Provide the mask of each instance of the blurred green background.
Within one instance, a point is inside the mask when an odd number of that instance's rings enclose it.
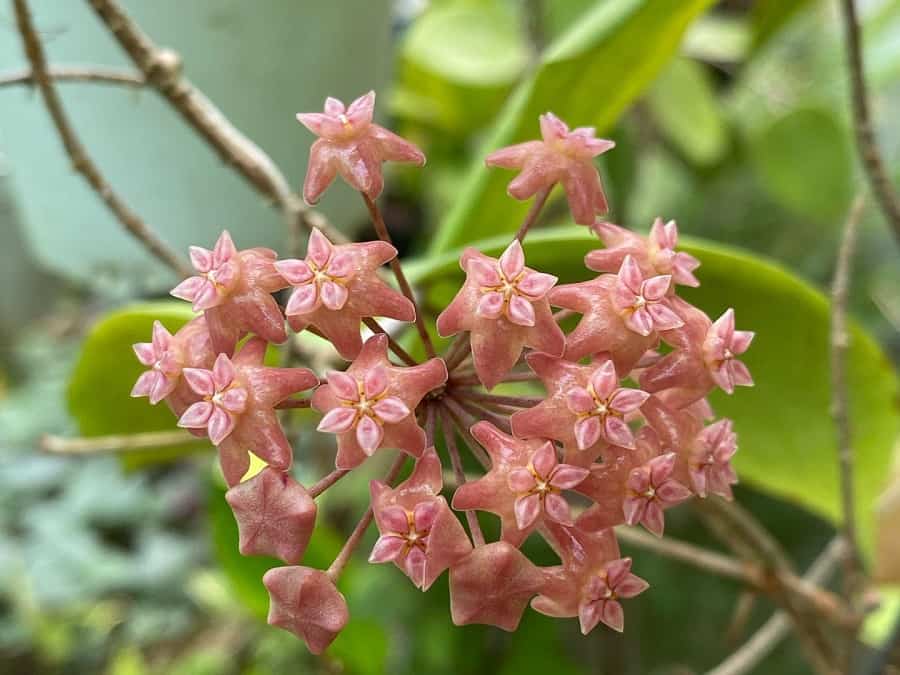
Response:
[[[696,301],[711,313],[735,305],[739,327],[758,331],[749,362],[758,387],[713,404],[735,418],[741,438],[739,499],[767,525],[803,570],[833,535],[838,510],[833,431],[828,415],[827,306],[824,299],[846,210],[864,183],[854,149],[837,3],[811,0],[305,0],[128,0],[123,4],[157,42],[179,51],[190,79],[277,162],[294,186],[301,184],[311,136],[292,119],[296,111],[318,110],[327,94],[350,99],[374,87],[381,120],[422,146],[429,159],[425,170],[391,169],[384,204],[387,221],[435,304],[455,287],[453,252],[465,244],[515,230],[526,208],[503,195],[510,173],[481,168],[485,150],[537,135],[537,115],[551,109],[573,126],[592,125],[618,145],[600,161],[616,222],[645,231],[656,215],[675,219],[703,264]],[[445,578],[423,596],[394,567],[353,563],[341,585],[354,618],[324,659],[312,659],[296,638],[264,625],[267,597],[258,579],[272,563],[238,556],[235,527],[210,452],[200,444],[164,463],[162,453],[66,458],[35,452],[40,434],[90,435],[172,428],[170,416],[126,397],[138,369],[127,345],[148,338],[151,318],[161,315],[171,329],[187,318],[183,307],[162,301],[174,278],[131,240],[71,169],[37,93],[2,79],[26,66],[9,3],[0,5],[0,673],[147,674],[442,673],[691,673],[708,671],[759,627],[774,609],[763,597],[742,617],[737,585],[625,546],[652,591],[628,603],[625,635],[599,629],[583,639],[574,620],[552,620],[529,611],[515,634],[484,627],[452,627]],[[267,244],[287,256],[290,238],[279,215],[211,152],[154,92],[92,84],[58,85],[77,132],[116,190],[174,246],[211,245],[221,228],[229,229],[240,247]],[[900,271],[896,243],[870,199],[856,261],[850,309],[859,323],[851,358],[861,528],[868,560],[877,558],[877,536],[900,536],[899,519],[878,518],[878,497],[890,486],[897,421],[895,362],[900,356]],[[900,181],[900,0],[859,2],[878,139],[891,172]],[[52,64],[131,66],[86,3],[34,0],[31,5]],[[368,500],[367,481],[384,470],[374,461],[327,493],[306,565],[326,566]],[[572,281],[588,243],[556,199],[528,251],[532,263]],[[332,462],[330,440],[311,434],[302,412],[286,420],[295,439],[298,478],[314,481]],[[362,204],[340,185],[328,191],[320,208],[350,236],[369,236]],[[715,546],[694,510],[683,506],[667,516],[667,535]],[[808,673],[797,644],[789,637],[754,673]],[[885,584],[882,609],[867,625],[865,635],[873,649],[885,638],[900,602]],[[529,553],[547,565],[553,560],[536,544]],[[313,342],[303,347],[313,360],[323,358]]]

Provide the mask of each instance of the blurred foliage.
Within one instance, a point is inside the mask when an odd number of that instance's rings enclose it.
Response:
[[[832,535],[837,510],[833,431],[828,415],[827,304],[819,291],[828,283],[844,213],[861,184],[848,117],[840,25],[825,0],[600,0],[434,0],[397,3],[395,81],[387,97],[397,129],[423,145],[430,160],[426,171],[394,169],[385,208],[403,249],[422,252],[413,275],[429,281],[429,299],[445,301],[458,285],[459,270],[450,250],[515,229],[528,206],[505,197],[510,172],[483,168],[485,151],[538,134],[537,115],[551,109],[573,126],[595,125],[618,144],[601,162],[616,220],[641,231],[658,215],[676,218],[702,263],[702,287],[688,296],[713,314],[734,305],[740,325],[758,332],[747,359],[758,387],[713,401],[717,411],[734,417],[743,442],[737,465],[754,489],[740,488],[737,498],[763,521],[802,569]],[[126,271],[121,251],[135,252],[123,235],[105,236],[90,218],[42,219],[38,225],[101,240],[111,268],[80,271],[81,285],[60,296],[29,258],[29,240],[4,181],[0,188],[0,268],[4,320],[0,325],[0,594],[0,671],[37,674],[94,672],[109,675],[273,675],[287,672],[368,674],[687,673],[713,667],[767,618],[773,607],[758,600],[745,623],[736,625],[737,586],[626,546],[653,590],[629,602],[625,635],[599,630],[582,639],[575,621],[550,620],[529,610],[516,634],[475,626],[453,628],[449,618],[446,575],[426,595],[415,590],[393,566],[352,561],[341,583],[354,619],[323,659],[313,659],[293,636],[263,626],[268,600],[259,578],[275,561],[238,555],[235,528],[211,454],[143,451],[126,459],[130,473],[112,458],[60,458],[33,453],[35,438],[45,432],[91,435],[173,428],[169,411],[127,397],[140,368],[127,346],[148,339],[154,317],[174,330],[191,316],[185,305],[135,296],[162,285],[151,264]],[[851,375],[861,529],[872,542],[875,498],[885,488],[896,426],[896,377],[875,341],[860,329],[853,332]],[[895,359],[900,353],[900,281],[895,247],[874,207],[867,209],[854,280],[853,313]],[[895,176],[900,180],[900,128],[891,122],[900,110],[900,1],[862,2],[867,66],[881,146]],[[240,123],[297,176],[307,140],[281,133],[283,118],[256,87],[261,71],[251,65],[190,74]],[[212,217],[185,229],[181,208],[207,209],[222,184],[189,181],[175,193],[153,181],[152,200],[140,207],[201,244],[230,212],[226,226],[277,244],[276,216],[259,205],[221,202]],[[322,496],[319,524],[306,563],[324,568],[367,503],[367,481],[385,469],[377,457]],[[271,20],[296,37],[287,6],[256,20],[225,12],[210,19],[200,11],[165,38],[190,57],[195,32],[252,29],[263,64],[283,61],[284,41],[266,27]],[[570,227],[528,235],[529,261],[572,282],[590,240]],[[284,418],[298,451],[297,478],[312,481],[329,469],[333,448],[310,430],[307,411],[294,411]],[[100,123],[95,140],[112,177],[140,183],[146,175]],[[378,41],[386,25],[346,14],[341,17],[344,56],[353,64],[366,57],[362,35]],[[66,89],[66,102],[95,116],[100,109],[143,129],[121,111],[121,91]],[[667,534],[703,545],[716,545],[688,507],[667,517]],[[756,672],[793,674],[807,671],[796,643],[786,640]],[[45,196],[48,179],[27,186],[28,217],[67,202],[67,192]],[[885,639],[900,607],[892,594],[866,634],[874,642]],[[355,94],[305,68],[303,92]],[[338,223],[350,231],[356,226],[344,191],[324,205],[350,217]],[[525,544],[534,560],[551,565],[553,555],[535,538]],[[566,207],[557,199],[541,223],[564,223]],[[64,41],[83,63],[81,25]],[[309,359],[327,358],[314,338],[298,346]],[[333,50],[336,37],[323,29],[312,49]],[[3,133],[17,133],[20,114],[2,117]],[[207,156],[184,167],[207,180]],[[179,141],[164,134],[157,150],[165,155]],[[71,260],[72,250],[56,241],[55,258]],[[43,321],[23,331],[24,319],[43,314]],[[238,225],[237,213],[265,214]],[[370,71],[384,72],[380,49]],[[243,50],[241,38],[229,37],[228,47]]]

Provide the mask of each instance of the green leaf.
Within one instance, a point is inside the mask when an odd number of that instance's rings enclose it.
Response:
[[[195,316],[187,303],[173,301],[133,305],[111,313],[94,326],[85,341],[70,381],[67,395],[69,411],[76,421],[81,434],[87,436],[135,433],[175,429],[175,417],[164,403],[152,407],[145,398],[130,398],[130,391],[138,377],[146,368],[137,361],[131,344],[150,341],[153,321],[158,319],[173,333]],[[192,442],[181,445],[122,454],[126,467],[131,468],[178,458],[187,453],[212,450],[208,443]]]
[[[759,48],[799,11],[805,5],[809,4],[809,0],[757,0],[751,10],[750,17],[753,33],[753,48]]]
[[[647,101],[653,116],[660,130],[688,161],[702,167],[713,165],[722,158],[728,147],[728,132],[709,77],[704,67],[695,61],[680,58],[673,61],[650,90]]]
[[[594,125],[601,134],[610,130],[624,110],[649,84],[674,53],[686,27],[695,16],[710,4],[710,0],[610,0],[599,4],[580,21],[547,48],[534,74],[516,89],[502,111],[487,142],[479,151],[454,207],[441,223],[430,249],[432,253],[444,252],[471,240],[496,232],[515,231],[529,204],[511,200],[504,191],[512,176],[510,172],[496,169],[485,170],[482,159],[490,150],[538,136],[538,115],[551,110],[573,126]]]
[[[838,120],[831,110],[824,108],[806,108],[793,111],[775,120],[752,136],[749,147],[751,162],[767,190],[787,207],[811,219],[834,219],[845,212],[853,196],[853,151],[848,131]]]
[[[735,460],[742,479],[836,521],[840,508],[834,426],[829,415],[830,387],[828,367],[829,303],[821,293],[780,266],[738,250],[695,239],[683,247],[701,260],[699,289],[680,290],[681,295],[715,318],[730,306],[735,308],[739,328],[757,331],[757,336],[745,360],[757,382],[754,388],[741,388],[732,396],[714,392],[711,403],[718,414],[732,418],[739,433],[741,450]],[[894,439],[900,429],[897,407],[898,381],[892,366],[873,339],[857,327],[853,328],[849,356],[849,377],[856,462],[856,492],[861,537],[868,552],[873,543],[873,505],[885,483]],[[596,247],[596,240],[585,231],[569,227],[533,232],[527,237],[525,247],[529,266],[558,275],[563,283],[590,277],[580,262],[585,253]],[[420,261],[407,269],[411,281],[429,289],[436,302],[446,301],[462,282],[457,253]],[[507,236],[476,244],[487,255],[498,255],[508,243]]]

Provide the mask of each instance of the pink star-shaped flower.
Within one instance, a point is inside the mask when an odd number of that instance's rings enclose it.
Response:
[[[614,275],[602,275],[592,280],[558,286],[550,292],[549,299],[552,305],[574,311],[582,315],[576,327],[566,338],[565,359],[572,361],[577,361],[588,355],[606,353],[612,359],[618,372],[629,373],[641,360],[647,351],[655,348],[660,340],[655,330],[645,336],[635,332],[626,323],[625,318],[614,303],[618,278]]]
[[[693,486],[699,496],[706,497],[708,493],[716,494],[728,500],[733,498],[731,485],[738,483],[738,477],[731,464],[731,459],[737,451],[737,437],[731,419],[723,419],[703,429],[690,452],[689,472]]]
[[[285,282],[273,267],[277,254],[270,249],[254,248],[238,252],[228,232],[224,230],[212,251],[195,246],[190,247],[191,262],[199,274],[185,279],[170,292],[173,296],[193,303],[193,310],[205,313],[213,344],[217,352],[231,354],[238,340],[249,331],[271,343],[281,343],[287,339],[281,311],[271,293],[286,287]]]
[[[664,510],[680,503],[691,496],[691,491],[672,477],[676,462],[676,453],[668,453],[652,459],[640,467],[634,469],[630,472],[626,486],[628,491],[624,502],[625,522],[630,525],[643,524],[646,529],[657,536],[662,537],[664,529]]]
[[[211,370],[186,368],[183,375],[192,389],[202,398],[187,409],[178,421],[179,426],[192,429],[206,429],[212,443],[218,446],[223,473],[229,486],[237,485],[249,467],[248,449],[279,471],[286,471],[291,467],[292,451],[276,415],[275,406],[292,394],[313,388],[319,381],[310,370],[303,368],[272,368],[262,365],[267,344],[260,337],[247,341],[232,361],[226,354],[220,354]]]
[[[375,92],[371,91],[346,106],[338,99],[330,97],[326,99],[323,113],[297,113],[297,120],[319,137],[311,146],[304,188],[304,200],[313,205],[338,174],[351,186],[374,200],[383,190],[382,162],[387,161],[409,162],[423,167],[426,157],[416,146],[373,122]]]
[[[668,306],[666,298],[671,282],[671,275],[660,275],[645,279],[634,258],[626,256],[618,273],[613,298],[613,303],[625,321],[625,325],[637,334],[645,337],[656,331],[670,330],[682,326],[684,321]]]
[[[482,624],[493,625],[510,632],[516,630],[529,600],[542,589],[544,581],[544,574],[516,548],[509,543],[501,541],[476,547],[473,551],[450,569],[451,617],[455,625]]]
[[[632,558],[623,558],[607,563],[599,573],[593,576],[585,587],[578,614],[581,631],[585,636],[601,622],[618,632],[624,631],[624,611],[619,600],[636,597],[650,586],[646,581],[631,573]]]
[[[330,645],[349,620],[349,612],[345,598],[338,590],[329,576],[323,572],[306,567],[290,566],[271,569],[263,576],[263,582],[270,595],[270,606],[268,614],[268,623],[288,631],[303,639],[313,654],[320,654]]]
[[[212,366],[215,357],[204,317],[198,317],[185,324],[174,336],[158,321],[154,321],[151,342],[134,344],[133,348],[139,361],[150,369],[141,374],[130,393],[132,397],[147,396],[152,406],[166,399],[178,416],[198,398],[181,377],[184,367],[208,368]]]
[[[500,381],[518,360],[525,346],[560,357],[565,347],[565,336],[553,318],[547,295],[558,279],[554,276],[537,272],[525,266],[524,252],[519,242],[515,239],[498,259],[491,258],[471,248],[466,249],[461,256],[460,264],[467,276],[464,284],[451,303],[437,318],[437,329],[442,338],[469,330],[475,368],[481,382],[490,389]]]
[[[673,219],[664,223],[661,218],[656,218],[649,235],[645,237],[610,223],[598,222],[592,228],[607,247],[586,254],[585,263],[588,268],[598,272],[616,273],[620,268],[625,257],[631,255],[645,277],[657,275],[671,275],[673,283],[694,287],[701,285],[692,272],[700,266],[699,261],[688,253],[675,251],[678,240],[678,226]]]
[[[378,481],[371,482],[372,505],[380,535],[370,555],[369,562],[378,563],[393,561],[422,591],[427,590],[443,572],[468,554],[473,547],[461,524],[439,493],[442,488],[442,470],[440,461],[434,449],[430,448],[416,463],[416,467],[408,479],[394,489]]]
[[[401,367],[392,365],[388,358],[388,337],[380,333],[368,339],[357,357],[345,372],[332,371],[327,375],[328,383],[319,387],[312,397],[312,408],[325,414],[318,426],[318,430],[338,434],[337,469],[348,469],[356,467],[381,447],[398,448],[415,457],[421,456],[426,444],[425,432],[416,421],[414,412],[421,399],[429,392],[443,385],[447,379],[447,369],[442,359],[435,358],[417,366]]]
[[[508,193],[516,199],[525,200],[557,183],[562,185],[566,193],[573,219],[577,224],[592,225],[596,214],[607,213],[608,205],[599,174],[593,162],[593,158],[613,148],[615,143],[608,140],[595,138],[595,130],[590,127],[580,127],[570,131],[568,126],[551,112],[540,116],[541,141],[530,141],[500,149],[487,156],[485,163],[490,166],[521,170],[519,175],[508,185]]]
[[[387,317],[403,321],[415,321],[415,308],[408,299],[381,280],[376,273],[379,267],[396,257],[398,251],[388,243],[377,241],[334,246],[318,229],[313,229],[310,234],[305,261],[292,259],[275,262],[275,268],[294,289],[286,305],[285,312],[291,328],[298,332],[310,325],[315,326],[333,345],[343,358],[351,360],[358,355],[362,345],[360,322],[363,317]]]
[[[676,349],[640,373],[641,388],[653,393],[670,390],[669,403],[676,407],[685,407],[704,397],[717,385],[730,395],[736,386],[753,386],[753,381],[748,369],[737,357],[748,349],[754,336],[753,332],[735,330],[734,309],[729,309],[714,323],[701,311],[674,297],[673,305],[684,320],[684,326],[664,333],[664,339]]]
[[[560,492],[575,487],[589,472],[581,467],[558,463],[554,446],[546,440],[520,440],[503,433],[488,422],[479,422],[471,428],[472,435],[487,451],[493,461],[490,469],[481,479],[458,486],[452,501],[453,508],[463,510],[481,510],[491,512],[499,516],[502,524],[502,539],[518,547],[538,523],[547,520],[571,522],[570,508]]]
[[[287,474],[267,466],[256,476],[229,489],[225,497],[233,512],[238,525],[239,535],[239,549],[242,555],[261,555],[278,557],[288,564],[294,564],[300,561],[307,547],[315,525],[317,510],[316,504],[304,487]]]

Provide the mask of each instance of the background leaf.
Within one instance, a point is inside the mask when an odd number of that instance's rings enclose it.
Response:
[[[547,48],[535,73],[517,88],[501,113],[487,142],[479,151],[453,208],[441,223],[430,249],[433,253],[446,251],[465,242],[498,232],[515,230],[529,205],[511,200],[504,191],[513,174],[502,170],[485,170],[482,159],[492,149],[538,137],[538,115],[550,109],[573,126],[594,125],[601,134],[607,132],[630,103],[640,94],[672,56],[686,27],[693,18],[710,4],[711,0],[609,0],[599,4]]]
[[[739,328],[756,331],[757,337],[745,360],[757,382],[755,388],[741,388],[731,397],[715,391],[711,402],[718,415],[732,417],[739,435],[741,450],[735,458],[740,477],[772,493],[794,501],[835,521],[840,513],[834,428],[829,415],[830,387],[828,368],[829,306],[823,294],[778,265],[740,251],[695,239],[682,247],[703,261],[698,274],[702,287],[679,292],[714,318],[734,306]],[[892,446],[900,425],[895,403],[899,384],[893,368],[877,344],[858,327],[854,327],[849,355],[849,375],[856,460],[856,487],[862,541],[868,552],[872,549],[874,520],[873,506],[886,481]],[[589,272],[574,262],[598,244],[584,229],[561,228],[530,233],[525,245],[528,265],[559,276],[563,283],[588,278]],[[411,280],[428,285],[441,302],[459,286],[462,277],[456,253],[421,261],[410,273]],[[498,255],[508,243],[507,237],[475,244],[488,255]]]
[[[172,334],[194,316],[187,302],[165,302],[136,304],[111,313],[93,327],[85,341],[70,382],[67,396],[70,413],[77,423],[81,434],[85,436],[147,432],[175,429],[175,418],[164,402],[152,407],[145,398],[131,398],[129,394],[137,378],[145,369],[135,357],[131,344],[150,341],[153,321],[158,319]],[[127,467],[133,468],[151,463],[178,458],[189,452],[210,451],[212,446],[203,442],[192,442],[184,445],[138,451],[121,455]]]

